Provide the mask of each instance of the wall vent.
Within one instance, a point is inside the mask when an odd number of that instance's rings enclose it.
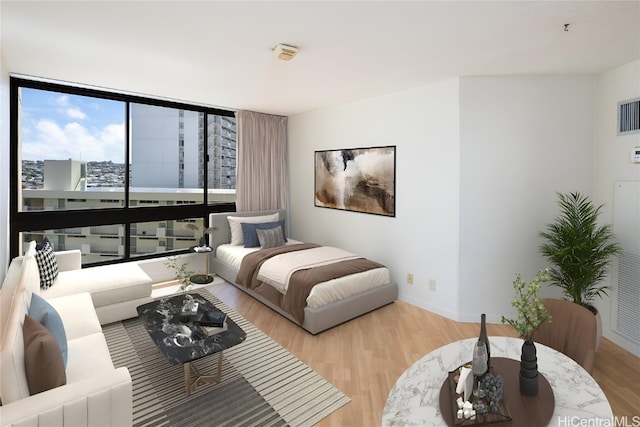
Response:
[[[619,255],[618,290],[617,323],[616,328],[619,333],[636,343],[640,344],[640,256],[627,252],[623,252]]]
[[[273,51],[274,55],[279,59],[284,61],[288,61],[295,57],[298,51],[298,47],[283,44],[279,44],[274,47]]]
[[[640,133],[640,97],[635,99],[629,100],[618,103],[618,124],[617,135],[624,135],[636,133]]]
[[[613,227],[616,238],[622,249],[617,258],[617,263],[612,264],[612,329],[636,345],[640,346],[640,181],[617,181],[614,187],[613,222]]]

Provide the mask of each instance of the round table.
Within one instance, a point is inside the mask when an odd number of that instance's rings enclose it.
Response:
[[[473,347],[478,338],[471,338],[443,346],[424,356],[407,369],[399,378],[389,394],[383,411],[382,426],[442,426],[447,425],[440,411],[439,401],[441,388],[450,371],[471,360]],[[553,391],[555,402],[553,413],[549,425],[556,426],[583,425],[580,420],[613,420],[613,412],[602,390],[592,377],[577,363],[562,353],[536,342],[539,370],[549,382]],[[519,360],[523,341],[517,338],[489,336],[492,358],[499,357]]]
[[[190,251],[196,253],[206,253],[206,270],[205,274],[195,274],[190,277],[190,281],[195,284],[208,284],[213,282],[214,278],[209,274],[210,254],[213,249],[207,246],[195,246],[190,248]]]

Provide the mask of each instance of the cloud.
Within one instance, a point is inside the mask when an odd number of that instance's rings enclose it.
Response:
[[[110,124],[100,131],[100,135],[99,137],[104,147],[104,150],[108,159],[118,163],[124,163],[124,134],[125,130],[124,123],[119,124]],[[114,158],[118,158],[117,162]]]
[[[87,118],[87,115],[79,109],[77,108],[68,108],[66,111],[66,115],[71,118],[74,119],[83,120]]]
[[[60,96],[55,98],[54,103],[55,101],[55,104],[61,107],[66,107],[70,105],[69,102],[69,96],[67,95],[62,95]]]
[[[88,116],[79,108],[75,106],[71,105],[69,95],[62,95],[55,98],[54,102],[56,106],[60,107],[64,115],[74,120],[85,120]]]
[[[35,124],[33,134],[26,138],[23,134],[22,149],[22,155],[24,159],[33,160],[61,160],[68,159],[90,161],[102,161],[109,160],[121,164],[124,160],[124,124],[111,124],[102,129],[88,129],[84,126],[76,122],[68,123],[62,127],[52,120],[42,119]]]

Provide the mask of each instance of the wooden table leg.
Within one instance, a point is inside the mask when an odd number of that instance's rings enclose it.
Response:
[[[199,384],[212,383],[212,384],[219,383],[221,379],[223,353],[221,350],[218,354],[217,371],[215,375],[202,375],[191,362],[184,363],[185,383],[185,391],[187,396],[190,396],[195,391]],[[192,382],[192,372],[195,378]]]

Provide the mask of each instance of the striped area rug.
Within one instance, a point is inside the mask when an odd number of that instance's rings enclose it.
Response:
[[[278,344],[206,290],[198,290],[200,294],[226,313],[247,333],[246,341],[223,352],[222,378],[220,383],[201,385],[190,397],[185,395],[184,370],[182,365],[170,365],[152,341],[138,318],[102,326],[115,367],[124,366],[128,368],[133,380],[133,426],[312,426],[337,409],[351,401],[347,396]],[[216,373],[218,356],[212,355],[194,362],[194,366],[202,373]]]

